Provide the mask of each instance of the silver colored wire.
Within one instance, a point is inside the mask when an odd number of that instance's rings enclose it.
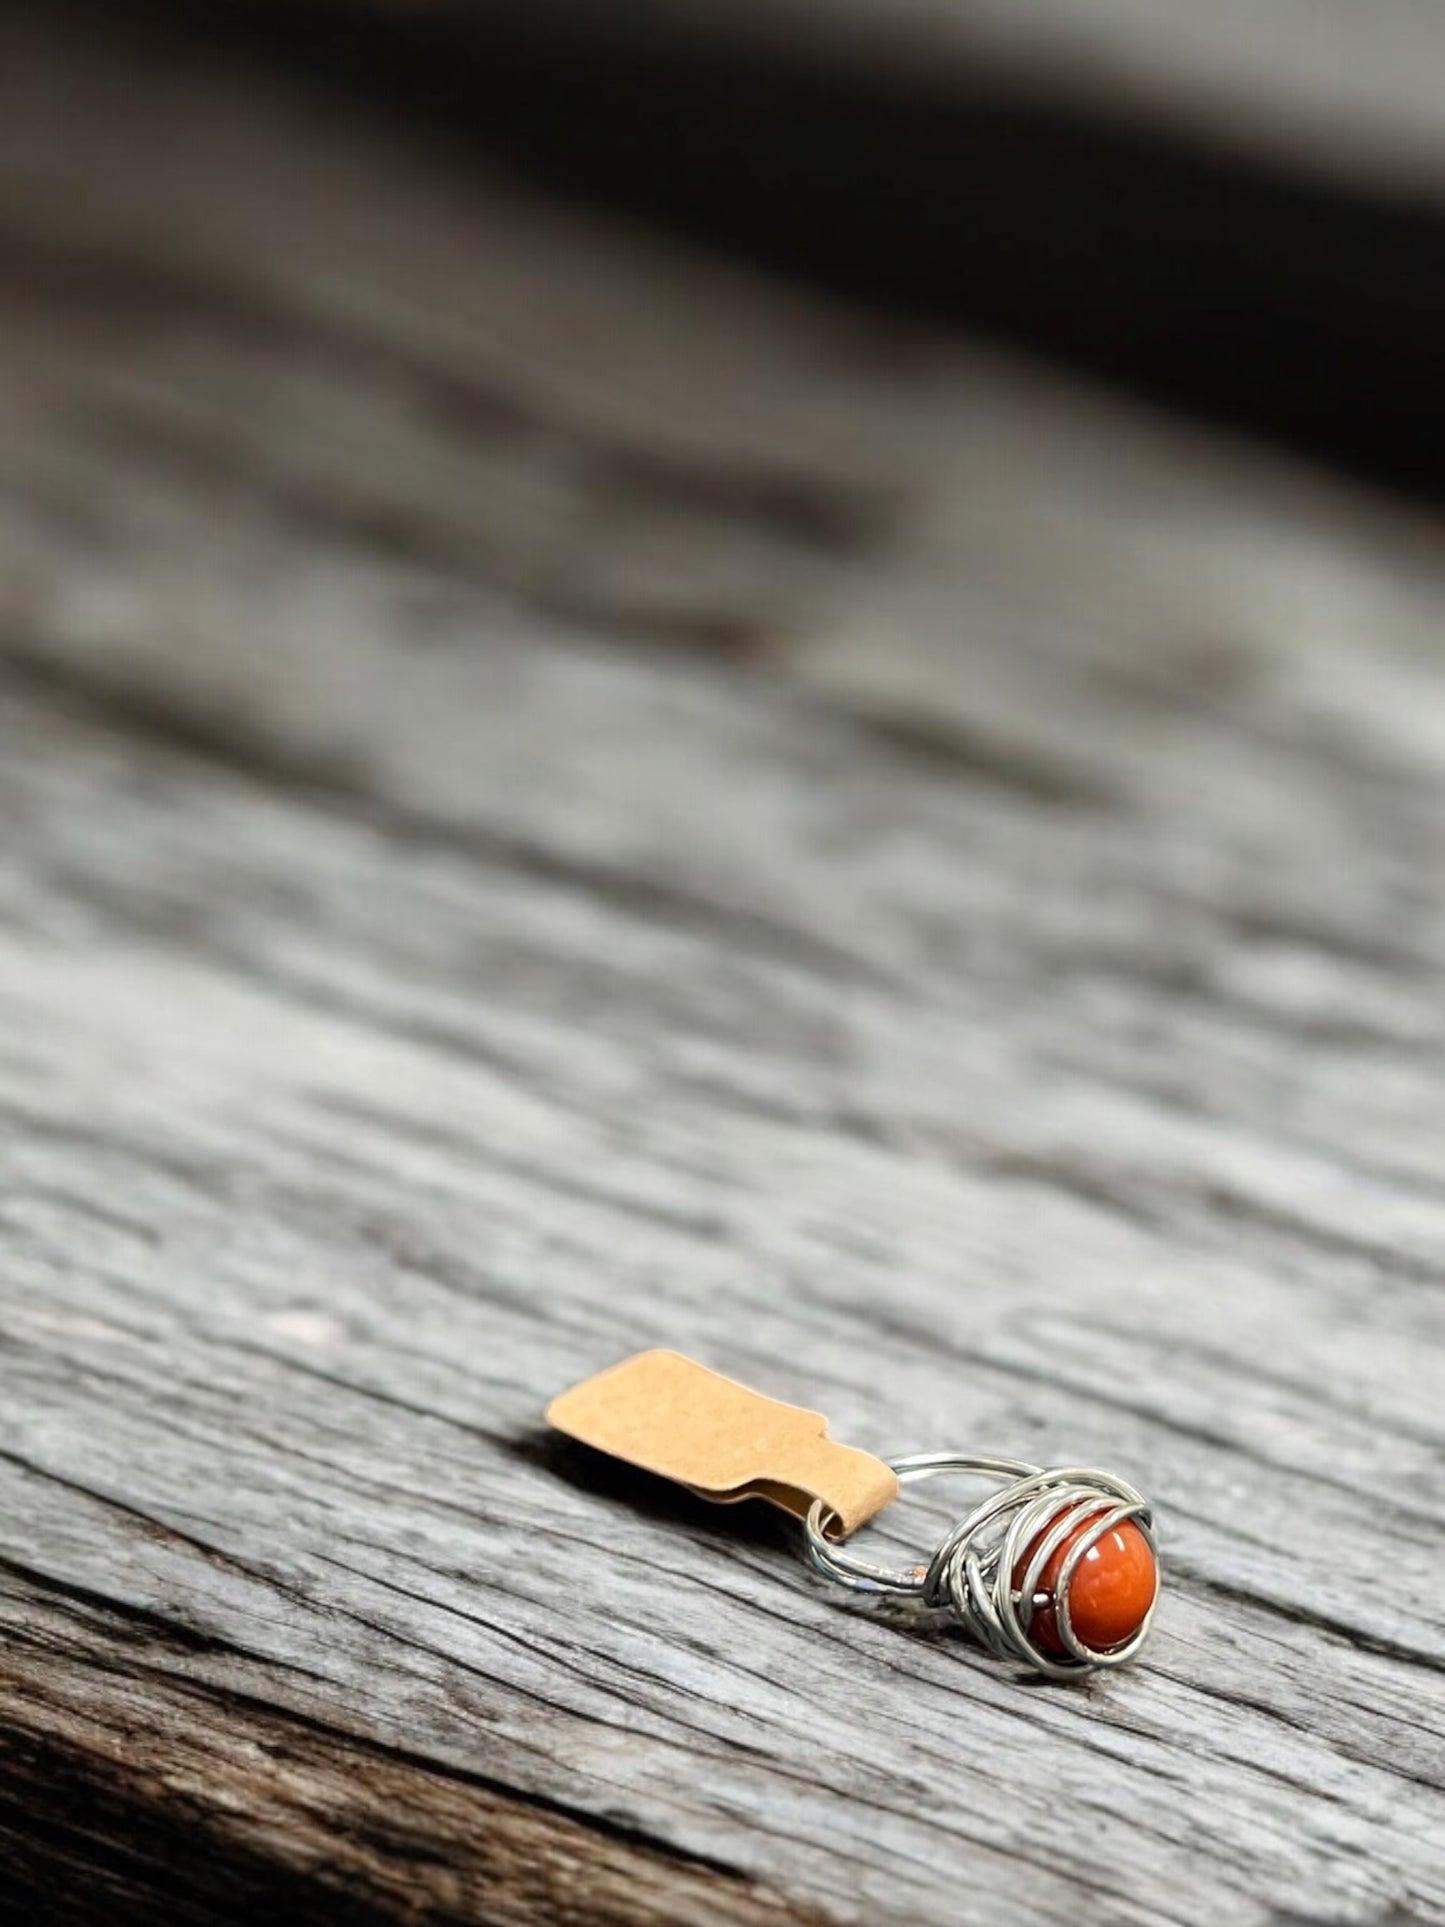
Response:
[[[1152,1511],[1138,1491],[1113,1475],[1093,1468],[1046,1468],[1006,1458],[943,1453],[915,1455],[890,1462],[903,1486],[950,1472],[990,1480],[999,1487],[942,1536],[925,1566],[887,1567],[866,1559],[826,1537],[835,1515],[816,1501],[804,1522],[809,1556],[817,1571],[855,1590],[916,1599],[927,1607],[947,1609],[977,1642],[1001,1657],[1021,1660],[1051,1679],[1073,1679],[1093,1670],[1120,1665],[1135,1655],[1148,1635],[1155,1605],[1127,1641],[1103,1651],[1086,1646],[1072,1627],[1068,1595],[1072,1578],[1093,1545],[1125,1520],[1134,1521],[1155,1554]],[[1051,1604],[1063,1654],[1044,1649],[1029,1631],[1037,1609]],[[1040,1587],[1043,1568],[1084,1521],[1089,1523],[1070,1546],[1049,1590]],[[1027,1552],[1027,1567],[1013,1580]]]

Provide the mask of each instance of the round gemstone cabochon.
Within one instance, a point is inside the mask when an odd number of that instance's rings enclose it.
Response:
[[[1131,1519],[1111,1527],[1084,1553],[1074,1571],[1069,1588],[1069,1614],[1074,1635],[1088,1648],[1102,1652],[1122,1644],[1140,1628],[1154,1601],[1158,1580],[1155,1558],[1146,1536]],[[1028,1626],[1031,1639],[1045,1652],[1062,1657],[1069,1656],[1058,1627],[1053,1597],[1060,1568],[1073,1545],[1101,1517],[1102,1507],[1083,1518],[1046,1560],[1035,1593],[1049,1595],[1036,1606]],[[1014,1568],[1013,1584],[1019,1586],[1044,1530],[1033,1538]]]

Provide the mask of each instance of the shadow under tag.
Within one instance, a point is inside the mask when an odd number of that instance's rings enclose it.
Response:
[[[650,1350],[633,1356],[560,1393],[546,1408],[551,1426],[580,1442],[683,1485],[707,1500],[729,1503],[757,1496],[802,1519],[817,1499],[833,1515],[828,1536],[846,1537],[898,1495],[898,1480],[889,1465],[867,1453],[829,1440],[823,1415],[767,1397],[669,1350]]]

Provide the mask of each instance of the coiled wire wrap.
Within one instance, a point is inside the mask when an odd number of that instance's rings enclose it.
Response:
[[[1099,1668],[1117,1666],[1134,1657],[1148,1634],[1154,1607],[1126,1641],[1105,1651],[1088,1648],[1077,1636],[1070,1621],[1069,1586],[1078,1565],[1095,1543],[1121,1522],[1133,1520],[1154,1552],[1152,1513],[1142,1495],[1115,1475],[1089,1468],[1045,1469],[1022,1461],[977,1455],[921,1454],[890,1462],[902,1485],[953,1472],[997,1481],[999,1488],[941,1538],[927,1565],[892,1569],[867,1560],[826,1538],[833,1516],[820,1501],[812,1506],[805,1524],[810,1561],[824,1575],[857,1590],[914,1598],[930,1608],[946,1608],[981,1645],[1001,1657],[1020,1659],[1049,1678],[1069,1680]],[[1029,1633],[1036,1608],[1051,1602],[1063,1655],[1043,1649]],[[1040,1577],[1050,1557],[1086,1519],[1089,1523],[1068,1550],[1048,1592],[1040,1591]],[[1030,1545],[1029,1559],[1016,1587],[1012,1577]]]

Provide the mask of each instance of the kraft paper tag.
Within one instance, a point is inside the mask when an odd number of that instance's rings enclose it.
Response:
[[[545,1417],[552,1426],[582,1443],[680,1483],[705,1499],[728,1503],[760,1497],[802,1518],[817,1498],[834,1514],[829,1536],[845,1537],[898,1495],[898,1479],[889,1466],[865,1452],[829,1441],[823,1415],[765,1397],[670,1350],[641,1352],[572,1387],[551,1401]]]

